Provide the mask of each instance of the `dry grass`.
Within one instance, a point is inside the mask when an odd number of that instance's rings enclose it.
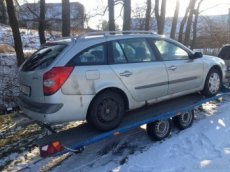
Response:
[[[0,44],[0,53],[11,53],[15,52],[14,48],[11,46],[7,44]]]

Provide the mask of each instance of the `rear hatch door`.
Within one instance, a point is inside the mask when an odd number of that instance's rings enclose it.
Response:
[[[30,58],[26,60],[20,68],[19,72],[20,92],[20,96],[32,101],[41,103],[44,102],[43,85],[43,76],[46,70],[54,61],[67,45],[65,44],[58,44],[54,43],[56,44],[49,44],[44,46],[34,53]]]

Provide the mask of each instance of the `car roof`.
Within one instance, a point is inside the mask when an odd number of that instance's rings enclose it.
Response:
[[[103,38],[101,39],[106,39],[107,41],[117,39],[133,38],[144,37],[150,37],[161,38],[165,36],[163,35],[159,35],[152,31],[109,31],[107,32],[90,32],[81,34],[74,37],[60,38],[52,41],[48,41],[48,43],[64,43],[68,44],[72,42],[76,42],[76,41],[81,39],[84,40],[98,39]]]

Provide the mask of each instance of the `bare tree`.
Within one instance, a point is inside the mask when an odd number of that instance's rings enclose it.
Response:
[[[159,7],[160,5],[159,0],[155,0],[155,15],[157,23],[158,33],[159,34],[163,34],[164,32],[165,16],[166,10],[166,6],[167,0],[162,0],[161,3],[161,7],[159,11]]]
[[[197,26],[199,14],[200,8],[200,6],[203,1],[204,0],[200,0],[198,3],[197,7],[195,11],[195,19],[193,25],[193,37],[191,45],[191,49],[195,49],[194,48],[196,42],[197,32]]]
[[[199,33],[200,33],[195,45],[194,44],[194,48],[202,48],[204,53],[207,54],[213,55],[217,55],[220,49],[219,48],[228,43],[228,39],[226,39],[228,35],[228,33],[226,29],[227,28],[226,17],[222,16],[218,16],[218,19],[211,16],[199,16],[200,18],[200,22],[203,24],[199,26]],[[200,13],[202,12],[201,10]]]
[[[45,22],[46,24],[45,19],[45,0],[40,0],[40,10],[39,25],[38,30],[39,32],[40,44],[44,44],[46,42],[45,35],[45,24],[46,26]]]
[[[123,22],[123,30],[130,30],[131,24],[131,0],[123,0],[124,2],[124,7]]]
[[[24,59],[23,49],[20,33],[19,28],[18,21],[15,14],[14,4],[13,0],[7,0],[6,3],[7,9],[9,20],[10,25],[13,33],[14,43],[16,53],[17,57],[17,61],[18,65],[21,65],[23,63]]]
[[[6,24],[7,23],[6,10],[5,1],[4,0],[0,0],[0,15],[1,13],[0,19],[0,23]]]
[[[62,0],[62,35],[63,37],[67,37],[70,36],[70,5],[69,0]]]
[[[190,38],[191,29],[192,25],[194,10],[196,2],[196,0],[191,0],[191,2],[189,6],[189,12],[186,28],[185,33],[184,44],[187,45],[189,44]]]
[[[177,27],[178,17],[180,6],[180,0],[177,0],[176,3],[175,12],[174,10],[174,15],[172,23],[171,31],[170,36],[172,39],[175,39],[176,29]]]
[[[108,0],[108,6],[109,20],[109,29],[110,31],[114,31],[115,30],[115,26],[114,13],[114,0]]]
[[[145,30],[149,30],[151,15],[151,7],[152,9],[151,4],[152,3],[151,0],[147,0],[147,7],[145,17]]]
[[[184,30],[184,27],[186,23],[188,16],[190,4],[193,0],[190,0],[188,7],[187,7],[183,18],[180,24],[179,35],[178,41],[182,43]]]
[[[132,14],[134,25],[132,26],[133,28],[131,29],[140,30],[145,30],[146,16],[146,5],[143,5],[141,4],[137,6],[136,5],[135,9],[132,9]]]

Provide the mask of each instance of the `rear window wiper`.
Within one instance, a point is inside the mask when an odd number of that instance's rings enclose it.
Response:
[[[50,48],[49,50],[48,50],[41,54],[39,53],[33,58],[27,62],[24,68],[24,70],[32,70],[33,68],[33,66],[35,66],[37,62],[39,65],[39,62],[42,58],[43,57],[48,53],[52,51]]]

